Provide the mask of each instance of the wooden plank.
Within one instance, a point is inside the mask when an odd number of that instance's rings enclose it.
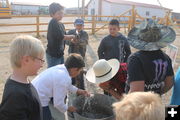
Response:
[[[0,35],[5,34],[11,34],[24,33],[34,33],[38,31],[25,31],[23,32],[4,32],[0,33]]]
[[[37,23],[36,27],[37,31],[37,37],[41,36],[40,35],[39,28],[40,27],[39,23],[40,21],[39,20],[39,16],[37,16],[36,19],[36,23]]]
[[[0,24],[0,27],[9,26],[27,26],[38,25],[36,24]]]

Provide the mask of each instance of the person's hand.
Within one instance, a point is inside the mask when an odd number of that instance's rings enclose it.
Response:
[[[68,112],[76,112],[78,110],[73,106],[69,106],[68,108]]]
[[[75,44],[76,42],[77,44],[77,39],[75,38],[70,40],[72,41],[71,42]]]
[[[82,95],[86,97],[89,97],[91,95],[85,90],[78,89],[77,94],[78,95]]]
[[[75,35],[69,35],[70,39],[75,39],[76,38]]]

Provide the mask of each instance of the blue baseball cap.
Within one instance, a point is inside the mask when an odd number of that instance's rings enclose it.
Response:
[[[76,19],[74,23],[76,25],[84,25],[84,21],[81,19]]]

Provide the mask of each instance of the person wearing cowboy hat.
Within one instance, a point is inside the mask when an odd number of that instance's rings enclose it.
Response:
[[[104,59],[100,59],[94,63],[93,67],[88,70],[86,76],[87,80],[92,83],[98,84],[102,89],[109,93],[117,99],[120,99],[122,97],[122,93],[124,93],[125,84],[127,76],[127,68],[126,63],[118,63],[120,62],[116,59],[112,59],[108,60],[108,61]]]
[[[133,54],[128,58],[128,78],[126,88],[126,93],[130,92],[139,91],[153,91],[156,93],[161,94],[159,95],[166,93],[167,91],[171,89],[174,83],[174,74],[172,66],[171,60],[168,55],[167,55],[160,49],[165,47],[174,41],[176,37],[176,33],[175,32],[171,27],[158,24],[154,21],[151,19],[145,19],[140,25],[135,27],[131,30],[130,31],[128,35],[128,41],[131,46],[139,50]]]

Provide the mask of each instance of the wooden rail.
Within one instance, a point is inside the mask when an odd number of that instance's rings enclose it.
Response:
[[[109,28],[107,26],[109,22],[109,19],[107,20],[102,20],[103,18],[115,18],[120,20],[120,26],[122,29],[123,27],[126,33],[126,29],[128,29],[128,31],[133,27],[134,27],[135,24],[139,24],[139,21],[136,20],[141,20],[145,19],[138,14],[135,9],[135,6],[133,6],[132,9],[126,11],[120,15],[118,16],[93,16],[87,15],[83,16],[85,20],[85,26],[87,25],[88,27],[83,28],[86,30],[91,30],[92,34],[94,34],[100,30]],[[42,22],[41,23],[41,18],[46,17],[51,17],[47,15],[36,16],[38,15],[19,16],[15,16],[13,15],[11,16],[12,20],[14,18],[35,18],[35,23],[31,23],[27,24],[28,23],[22,24],[0,24],[0,28],[2,27],[6,27],[13,26],[11,27],[26,26],[33,26],[37,29],[35,30],[24,31],[6,32],[0,32],[0,35],[5,34],[9,34],[26,33],[36,33],[37,36],[40,36],[40,33],[43,32],[47,32],[47,30],[41,30],[40,27],[44,25],[48,25],[48,23]],[[172,25],[172,23],[169,16],[171,16],[170,15],[169,11],[165,16],[164,18],[157,18],[160,19],[159,23],[168,25]],[[69,17],[78,18],[82,16],[83,15],[65,15],[64,18]],[[175,21],[177,21],[178,22],[173,24],[180,28],[180,20],[176,19],[172,20]],[[72,25],[75,23],[73,23],[74,21],[70,22],[63,22],[64,25]],[[130,12],[131,12],[131,15],[129,16],[125,15]],[[68,30],[69,30],[69,28],[65,29]],[[2,17],[1,15],[0,17]]]

